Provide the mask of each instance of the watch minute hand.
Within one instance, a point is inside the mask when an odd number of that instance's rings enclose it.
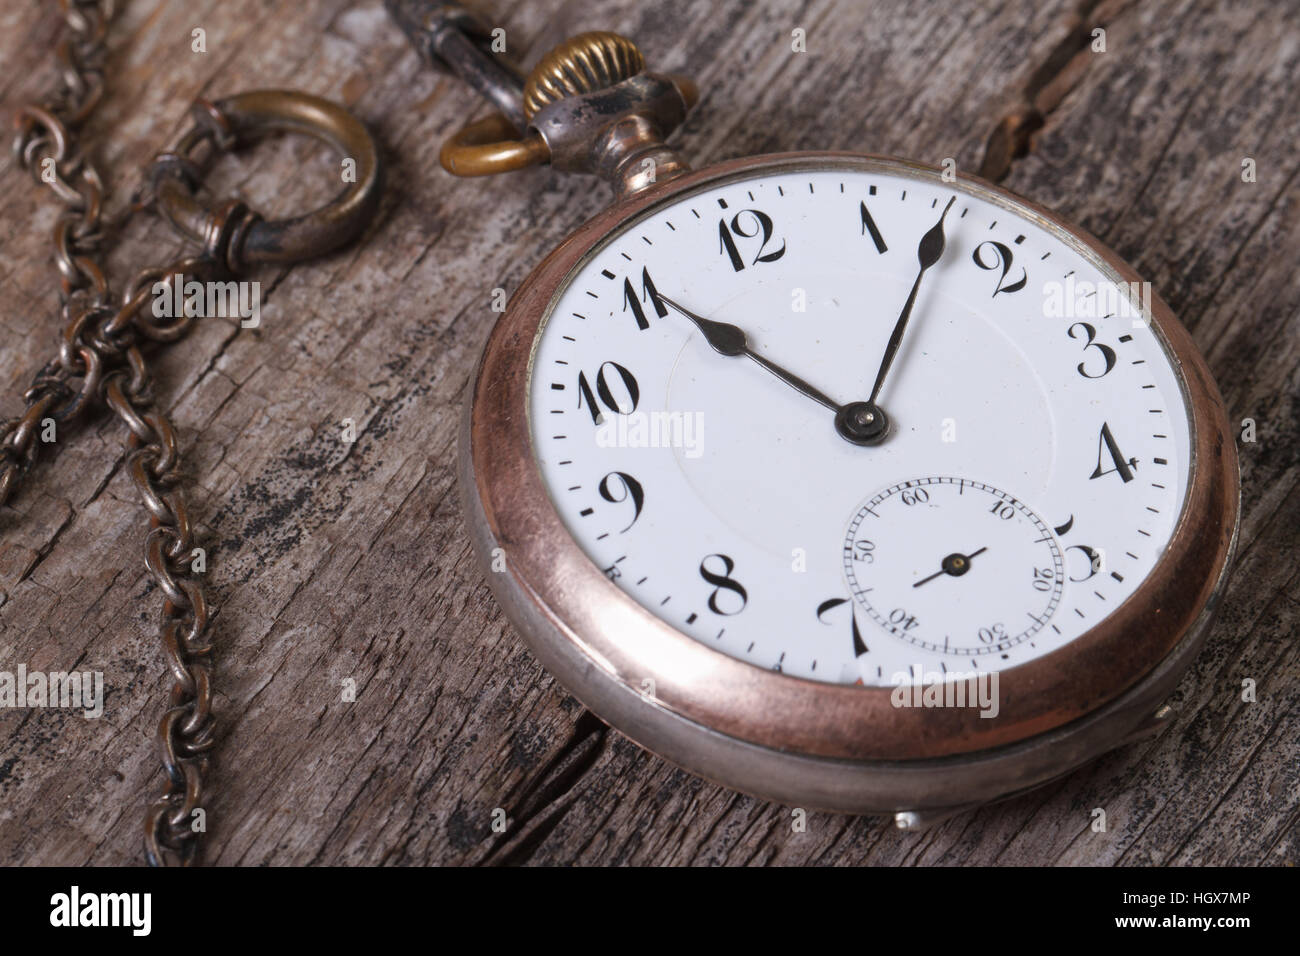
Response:
[[[918,260],[920,268],[905,304],[889,340],[868,402],[874,405],[900,346],[925,272],[939,261],[945,248],[944,220],[955,200],[955,196],[949,199],[938,222],[922,236],[918,248]]]

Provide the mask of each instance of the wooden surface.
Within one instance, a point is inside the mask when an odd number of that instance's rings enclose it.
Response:
[[[121,204],[145,159],[180,128],[190,98],[287,85],[345,101],[380,135],[390,170],[382,214],[361,245],[319,262],[264,274],[261,329],[210,319],[159,362],[159,392],[181,430],[217,613],[219,749],[211,787],[209,860],[222,864],[1294,864],[1300,854],[1296,622],[1300,621],[1300,406],[1300,158],[1300,21],[1291,3],[1164,0],[1107,3],[945,2],[496,3],[511,46],[523,50],[544,27],[616,29],[638,39],[652,67],[696,76],[703,98],[677,140],[697,165],[754,152],[823,148],[893,153],[980,170],[991,134],[1032,100],[1047,112],[1023,155],[1007,163],[996,141],[986,168],[1011,188],[1075,219],[1131,260],[1180,315],[1209,359],[1233,420],[1254,419],[1259,441],[1240,445],[1245,500],[1237,569],[1206,649],[1178,689],[1173,726],[1035,793],[910,836],[881,820],[810,813],[805,833],[792,833],[790,810],[717,788],[664,764],[606,728],[539,669],[496,607],[468,549],[453,476],[456,425],[470,370],[492,322],[491,289],[513,290],[549,247],[605,204],[607,189],[543,169],[482,181],[453,180],[436,166],[440,142],[481,108],[463,86],[425,70],[377,3],[129,0],[111,34],[109,94],[87,131]],[[141,565],[142,511],[117,459],[120,429],[103,418],[67,437],[0,518],[0,669],[102,669],[109,694],[102,720],[60,710],[0,711],[0,863],[136,863],[142,806],[162,784],[152,737],[166,691],[154,630],[158,602]],[[6,414],[55,342],[54,204],[6,159],[0,161],[1,413]],[[303,209],[334,188],[336,161],[316,147],[285,139],[223,163],[214,184],[274,213]],[[44,95],[52,83],[53,5],[24,0],[0,8],[0,88],[7,106]],[[154,217],[134,218],[111,260],[114,276],[170,257],[181,245]],[[1106,28],[1106,53],[1079,45],[1094,23]],[[807,54],[790,52],[793,28],[807,30]],[[208,53],[190,52],[193,28],[206,29]],[[338,440],[344,418],[356,420],[356,443]],[[1107,833],[1091,831],[1092,808],[1106,810]],[[1257,703],[1241,701],[1243,678],[1257,682]],[[509,815],[505,834],[491,831],[494,807]],[[1257,182],[1240,179],[1244,157],[1257,161]],[[359,686],[355,703],[339,700],[346,677]]]

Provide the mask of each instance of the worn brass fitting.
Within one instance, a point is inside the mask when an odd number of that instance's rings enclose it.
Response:
[[[441,149],[441,163],[448,171],[461,176],[491,175],[545,162],[563,170],[594,173],[613,182],[620,197],[687,170],[687,164],[663,143],[667,135],[676,128],[699,97],[695,84],[687,78],[646,73],[644,56],[633,41],[612,32],[598,31],[576,35],[548,52],[525,79],[522,108],[528,125],[522,137],[510,136],[513,127],[505,116],[496,113],[460,129]]]

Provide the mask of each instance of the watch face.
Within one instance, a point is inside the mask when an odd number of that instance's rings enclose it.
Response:
[[[1149,317],[1149,293],[1124,285],[1089,245],[990,189],[892,170],[841,169],[752,172],[654,205],[600,242],[563,284],[535,342],[529,388],[530,431],[543,482],[564,525],[588,557],[641,606],[694,640],[749,664],[819,681],[884,686],[936,672],[965,674],[1013,667],[1062,648],[1102,622],[1139,588],[1168,546],[1183,507],[1191,465],[1189,416],[1180,380]]]

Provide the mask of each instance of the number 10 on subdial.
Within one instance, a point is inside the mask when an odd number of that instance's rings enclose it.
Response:
[[[886,632],[925,651],[971,660],[988,658],[995,667],[1014,663],[1018,646],[1033,647],[1059,605],[1065,573],[1061,550],[1051,530],[1028,506],[1003,490],[981,482],[959,477],[926,477],[895,484],[867,500],[852,517],[842,550],[846,580],[857,604]]]

